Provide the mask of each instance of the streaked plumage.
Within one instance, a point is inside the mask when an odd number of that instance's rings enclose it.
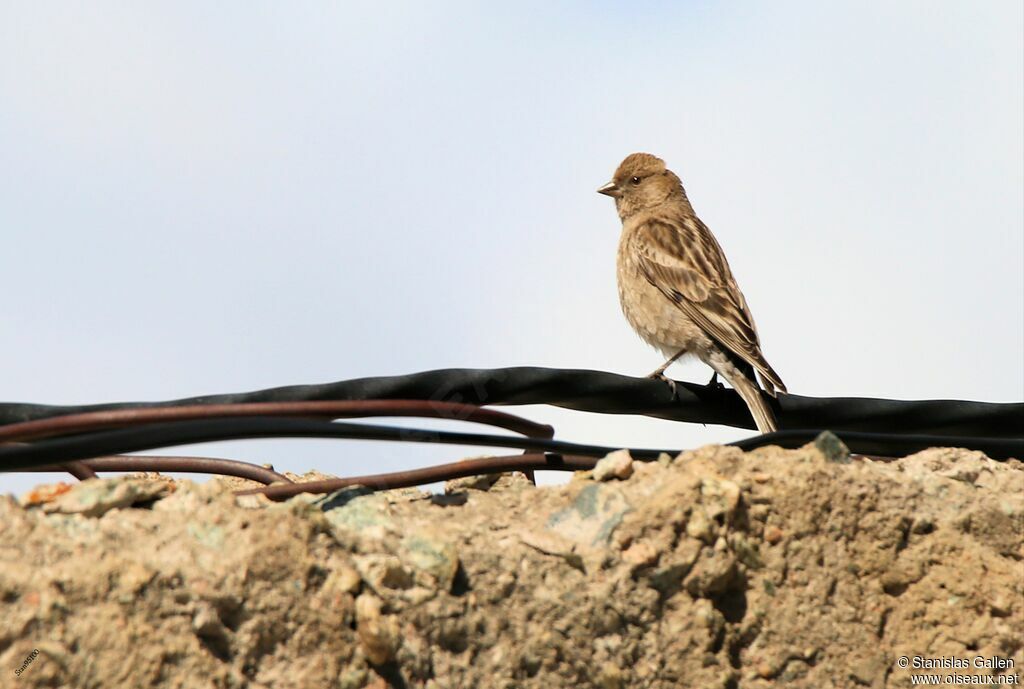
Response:
[[[737,391],[748,405],[759,430],[766,432],[776,430],[774,415],[756,383],[755,369],[768,395],[787,389],[762,354],[755,323],[718,242],[694,212],[678,177],[665,167],[664,161],[650,154],[638,153],[628,156],[617,169],[613,181],[598,191],[614,197],[623,226],[618,252],[617,271],[620,300],[625,317],[642,338],[670,358],[665,365],[650,375],[661,378],[665,367],[683,355],[694,354],[723,376]]]

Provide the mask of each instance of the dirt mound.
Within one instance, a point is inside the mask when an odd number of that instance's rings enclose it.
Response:
[[[135,478],[84,482],[59,495],[54,490],[32,496],[34,507],[0,497],[0,685],[32,687],[539,687],[909,687],[916,666],[903,670],[900,659],[996,659],[1013,665],[985,670],[944,667],[933,673],[1021,675],[1024,662],[1024,472],[1019,462],[998,463],[970,451],[935,449],[891,463],[849,459],[841,445],[826,440],[794,452],[768,448],[748,453],[716,445],[644,465],[612,456],[597,474],[578,474],[569,485],[539,489],[515,478],[458,482],[443,496],[411,490],[372,494],[356,487],[322,498],[303,496],[281,503],[230,494],[238,482],[171,483]]]

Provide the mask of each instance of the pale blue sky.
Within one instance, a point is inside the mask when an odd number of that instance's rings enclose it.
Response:
[[[1024,398],[1024,178],[1022,8],[1020,2],[807,2],[768,3],[430,3],[40,3],[0,1],[0,288],[5,296],[0,358],[0,400],[58,403],[156,399],[457,366],[544,365],[647,374],[661,359],[630,331],[619,311],[613,276],[619,224],[610,200],[594,193],[625,155],[638,149],[658,154],[681,176],[696,209],[721,242],[757,319],[766,355],[794,393],[1018,401]],[[477,454],[484,450],[293,440],[218,444],[177,450],[349,474],[406,468]],[[685,447],[742,437],[743,431],[530,407],[524,414],[553,424],[564,439],[611,444]],[[679,378],[704,382],[711,372],[694,362],[669,371]],[[21,492],[40,477],[5,475],[2,489]]]

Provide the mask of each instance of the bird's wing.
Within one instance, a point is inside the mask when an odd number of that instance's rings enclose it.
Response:
[[[750,364],[760,372],[766,390],[773,394],[773,386],[785,393],[786,387],[761,353],[755,324],[740,290],[732,275],[723,253],[710,231],[697,217],[688,215],[669,219],[650,219],[637,226],[634,241],[641,271],[647,280],[680,308],[693,321],[720,344]]]

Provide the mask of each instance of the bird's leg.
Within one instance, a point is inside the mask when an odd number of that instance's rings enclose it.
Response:
[[[706,387],[713,387],[719,389],[723,389],[724,385],[718,381],[718,372],[713,370],[713,374]]]
[[[686,352],[686,349],[680,349],[677,353],[667,360],[664,364],[647,376],[648,378],[659,379],[664,378],[664,371],[677,360]]]
[[[664,375],[664,371],[673,363],[687,351],[685,349],[681,349],[657,369],[647,376],[647,378],[664,381],[670,388],[673,400],[677,399],[677,385],[675,381]]]

